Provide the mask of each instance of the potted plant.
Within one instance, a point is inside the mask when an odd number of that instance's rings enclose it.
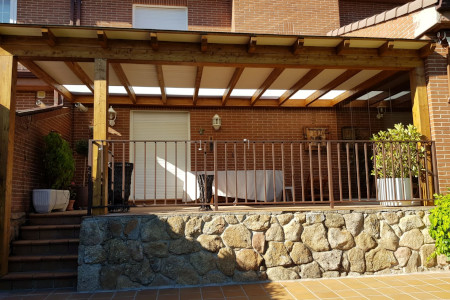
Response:
[[[398,200],[412,200],[412,185],[411,178],[417,178],[419,174],[420,162],[424,152],[424,148],[417,143],[421,140],[421,134],[416,127],[410,124],[406,126],[400,123],[394,125],[394,128],[379,132],[373,135],[372,140],[375,141],[374,146],[374,154],[375,166],[371,174],[377,176],[377,191],[378,199],[383,205],[392,206],[410,205],[416,203],[405,201],[395,201]]]
[[[77,194],[75,182],[71,182],[70,186],[68,187],[70,195],[69,199],[69,203],[66,210],[68,211],[72,211],[74,209],[74,205],[76,201]]]
[[[68,189],[74,173],[74,161],[72,151],[67,141],[62,138],[61,135],[55,132],[51,132],[46,136],[44,138],[44,161],[43,159],[45,178],[49,189],[41,189],[33,190],[33,204],[37,212],[46,213],[55,210],[64,211],[69,203],[70,193]]]
[[[87,160],[89,152],[89,143],[87,139],[83,139],[75,142],[75,149],[76,153],[84,158],[83,175],[82,185],[81,186],[77,186],[77,203],[79,207],[83,209],[87,208],[88,204],[88,187],[86,184],[86,180]]]

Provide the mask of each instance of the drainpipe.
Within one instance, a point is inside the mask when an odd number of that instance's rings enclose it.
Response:
[[[450,31],[446,31],[442,30],[444,31],[439,31],[437,34],[438,41],[441,46],[447,49],[447,72],[448,90],[448,103],[450,103],[450,55],[449,51],[450,37]]]
[[[76,9],[77,13],[76,18],[76,26],[80,26],[81,24],[81,4],[82,0],[75,0],[76,2]]]

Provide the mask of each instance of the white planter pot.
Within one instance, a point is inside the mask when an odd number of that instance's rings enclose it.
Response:
[[[419,205],[421,201],[412,201],[412,196],[411,192],[412,188],[411,178],[383,178],[381,179],[377,179],[377,189],[378,201],[380,201],[383,206],[406,206]],[[398,200],[410,200],[408,201],[396,201]]]
[[[40,189],[39,189],[33,189],[33,205],[37,213],[48,213],[53,210],[60,211],[65,211],[67,207],[69,202],[70,192],[67,190]]]

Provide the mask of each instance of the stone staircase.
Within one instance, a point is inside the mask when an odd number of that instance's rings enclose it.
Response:
[[[55,288],[66,287],[76,287],[77,283],[78,250],[80,226],[82,217],[86,215],[86,211],[73,211],[69,212],[58,212],[47,214],[30,214],[27,224],[20,228],[20,239],[11,243],[11,254],[9,258],[9,273],[0,278],[0,290],[23,289]]]

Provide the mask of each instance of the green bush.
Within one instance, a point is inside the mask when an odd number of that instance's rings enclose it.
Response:
[[[431,257],[435,257],[442,254],[446,255],[449,260],[450,256],[450,188],[448,195],[435,195],[435,207],[430,212],[429,218],[431,225],[429,229],[429,233],[431,237],[435,240],[435,251]]]
[[[419,168],[419,162],[422,157],[425,150],[423,147],[419,147],[417,142],[421,140],[421,134],[416,127],[410,124],[405,127],[403,124],[399,123],[400,124],[395,124],[393,129],[388,129],[385,131],[381,131],[373,135],[372,140],[375,141],[380,141],[379,143],[375,142],[375,153],[376,163],[375,167],[372,171],[372,175],[376,174],[378,178],[393,178],[408,177],[410,176],[417,177]]]
[[[74,174],[75,166],[72,151],[67,141],[62,138],[61,135],[55,132],[51,132],[46,136],[44,138],[45,145],[44,152],[44,169],[48,186],[52,189],[67,189],[70,184]]]

